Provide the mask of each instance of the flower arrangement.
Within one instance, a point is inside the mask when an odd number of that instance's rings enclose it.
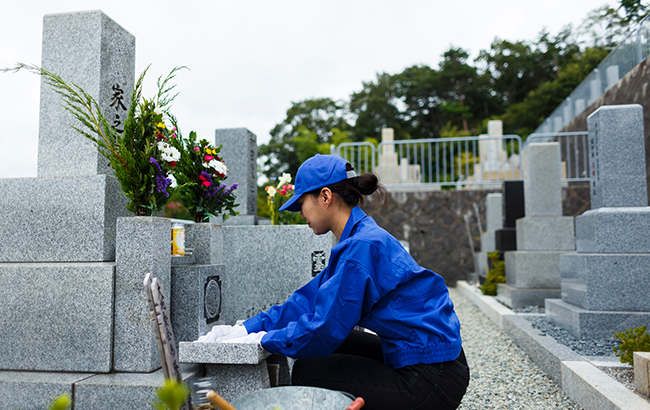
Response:
[[[195,222],[208,222],[211,216],[222,215],[223,220],[238,214],[234,209],[240,204],[235,204],[236,195],[232,192],[237,188],[237,184],[233,184],[229,187],[221,182],[227,178],[228,169],[223,159],[218,156],[222,146],[216,147],[212,146],[204,139],[197,142],[196,132],[192,131],[187,139],[177,138],[172,141],[173,146],[181,153],[180,160],[176,163],[175,172],[178,184],[177,195],[182,204],[187,207]]]
[[[269,207],[272,225],[280,225],[280,220],[279,209],[286,201],[294,195],[294,186],[289,183],[292,181],[291,175],[287,173],[283,173],[279,179],[277,185],[269,185],[264,188],[267,193],[267,200]],[[282,221],[286,223],[287,221]]]
[[[42,68],[19,63],[15,68],[1,71],[17,71],[24,69],[42,76],[47,84],[55,90],[63,99],[63,105],[81,124],[72,127],[94,143],[101,154],[107,158],[121,186],[123,194],[128,198],[127,209],[137,216],[150,216],[162,209],[169,198],[172,182],[171,173],[181,157],[180,151],[172,145],[171,141],[177,138],[175,127],[170,130],[166,123],[168,117],[173,118],[168,111],[170,105],[176,95],[169,95],[175,86],[168,84],[182,67],[175,67],[165,78],[159,77],[157,82],[158,92],[152,99],[142,98],[142,83],[149,68],[145,69],[138,79],[131,96],[131,104],[124,125],[123,131],[119,131],[108,123],[94,98],[74,83],[68,84],[59,76]]]

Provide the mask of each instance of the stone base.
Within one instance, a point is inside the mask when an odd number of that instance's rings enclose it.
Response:
[[[481,234],[481,251],[485,253],[489,253],[495,251],[496,247],[495,233],[493,230],[492,232],[488,231]]]
[[[97,262],[93,263],[0,263],[0,369],[16,370],[63,371],[76,372],[111,372],[113,352],[113,322],[115,263]]]
[[[505,253],[506,284],[518,288],[555,288],[560,289],[561,285],[560,266],[560,255],[567,253],[559,251],[524,251],[519,250]]]
[[[98,262],[115,260],[116,228],[116,217],[131,215],[126,209],[126,198],[122,195],[119,183],[115,177],[104,175],[82,177],[28,178],[0,179],[0,231],[3,235],[0,262]]]
[[[650,323],[650,312],[614,311],[601,311],[587,310],[563,301],[559,299],[548,299],[545,304],[547,320],[565,329],[575,336],[580,338],[585,337],[613,337],[614,334]]]
[[[650,299],[647,292],[647,285],[650,281],[650,254],[595,254],[573,253],[560,256],[561,285],[563,301],[587,310],[604,311],[627,311],[650,312]]]
[[[521,218],[516,221],[517,231],[517,250],[546,251],[571,251],[575,250],[574,224],[573,217],[563,216],[549,216],[545,217],[527,217]]]
[[[577,217],[575,221],[577,251],[585,253],[650,253],[650,214],[650,207],[606,208],[593,209],[585,212]]]
[[[239,215],[235,216],[231,216],[224,221],[221,216],[209,219],[213,223],[218,223],[224,226],[245,226],[258,225],[258,217],[255,215]]]
[[[151,405],[155,398],[155,390],[163,385],[164,377],[161,370],[151,373],[115,373],[109,374],[26,372],[0,371],[0,409],[5,410],[41,410],[49,407],[53,399],[66,392],[72,397],[75,410],[152,409]],[[181,370],[184,381],[189,382],[194,378],[203,376],[203,367],[195,365],[182,365]]]
[[[226,400],[231,402],[249,393],[263,389],[270,388],[270,382],[268,369],[266,361],[264,360],[257,364],[240,365],[224,364],[210,364],[206,365],[205,376],[208,377],[216,376],[216,391]]]
[[[40,410],[48,408],[54,398],[65,393],[73,397],[73,385],[93,375],[92,374],[76,373],[23,372],[11,371],[0,371],[0,409],[5,410],[12,410],[16,409],[27,410]],[[78,408],[75,402],[75,409],[79,409]]]
[[[544,306],[546,299],[553,298],[558,298],[560,294],[560,289],[542,289],[518,288],[505,284],[498,284],[497,289],[497,294],[496,298],[502,303],[511,308],[520,308],[528,306]]]
[[[503,228],[505,229],[495,231],[495,245],[496,249],[500,252],[512,251],[517,249],[517,240],[516,238],[517,234],[515,228]]]

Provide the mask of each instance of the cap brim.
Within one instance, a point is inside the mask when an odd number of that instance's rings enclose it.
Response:
[[[285,204],[280,207],[279,211],[285,211],[285,210],[293,212],[297,212],[301,211],[301,207],[298,201],[301,195],[295,194],[285,203]]]

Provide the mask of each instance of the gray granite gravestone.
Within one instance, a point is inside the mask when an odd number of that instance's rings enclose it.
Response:
[[[588,117],[592,209],[577,217],[575,221],[577,253],[560,256],[561,283],[561,299],[550,299],[546,301],[546,315],[548,320],[558,324],[577,336],[611,336],[617,332],[648,324],[650,320],[650,302],[647,296],[647,285],[650,281],[650,243],[646,237],[650,226],[650,208],[647,204],[643,127],[643,108],[639,105],[602,106]]]
[[[129,33],[100,11],[45,15],[43,22],[42,67],[58,75],[66,81],[78,85],[95,99],[108,121],[118,129],[122,129],[127,114],[134,85],[135,49],[135,37]],[[79,134],[69,125],[78,123],[70,113],[63,107],[60,95],[42,81],[41,85],[37,176],[41,177],[107,175],[113,174],[105,157],[100,154],[92,142]]]
[[[238,216],[228,218],[223,224],[228,225],[257,225],[257,140],[255,134],[245,128],[231,128],[229,129],[216,129],[215,134],[215,146],[223,146],[220,154],[223,158],[229,170],[227,181],[228,185],[235,183],[239,185],[236,191],[238,207],[235,209],[239,212]],[[221,223],[221,218],[213,218],[212,222]]]
[[[486,232],[481,232],[481,251],[475,255],[475,266],[479,278],[485,278],[489,269],[488,265],[487,254],[496,251],[495,234],[497,230],[503,229],[503,216],[502,193],[489,193],[486,198]]]
[[[0,247],[0,384],[1,409],[43,409],[59,394],[67,392],[73,396],[75,409],[148,408],[163,380],[162,372],[144,373],[113,373],[113,360],[125,352],[118,340],[118,353],[114,355],[115,329],[123,330],[129,326],[114,318],[117,305],[126,321],[138,321],[147,315],[139,315],[136,301],[127,299],[131,292],[124,280],[124,269],[118,270],[121,277],[116,287],[116,222],[118,217],[129,215],[119,184],[94,146],[70,127],[74,122],[61,105],[61,98],[42,84],[40,113],[38,178],[0,179],[0,228],[4,234]],[[82,87],[98,101],[105,116],[119,129],[133,88],[135,63],[134,37],[99,11],[45,15],[43,26],[43,67]],[[202,368],[184,367],[185,380],[195,376]],[[169,254],[169,230],[164,241]],[[128,261],[127,267],[133,267],[137,262]]]
[[[40,108],[37,178],[0,179],[0,228],[5,238],[0,245],[0,262],[70,262],[113,261],[115,254],[115,221],[118,216],[129,215],[125,208],[126,201],[107,161],[89,140],[70,127],[78,122],[62,107],[61,97],[42,81]],[[42,67],[82,87],[97,101],[108,120],[119,127],[129,105],[135,77],[135,38],[100,11],[46,15],[43,21]],[[117,95],[122,99],[112,107]]]
[[[498,284],[497,299],[508,306],[515,308],[531,305],[543,306],[546,298],[557,298],[560,294],[560,276],[559,261],[560,255],[575,250],[574,229],[573,218],[562,216],[561,180],[560,167],[560,151],[558,142],[550,143],[529,143],[522,152],[522,166],[524,177],[525,217],[516,220],[516,232],[517,250],[505,252],[506,284]]]
[[[94,372],[108,372],[112,369],[115,256],[115,229],[117,216],[129,214],[117,181],[100,162],[96,148],[70,127],[70,118],[63,109],[60,97],[43,84],[41,96],[39,142],[39,169],[38,178],[0,179],[0,229],[4,233],[0,248],[0,292],[2,296],[0,327],[1,352],[0,369],[17,370]],[[132,92],[134,72],[134,38],[100,11],[45,15],[43,26],[43,67],[85,87],[92,96],[105,103],[112,94],[111,84],[120,84],[127,96]]]

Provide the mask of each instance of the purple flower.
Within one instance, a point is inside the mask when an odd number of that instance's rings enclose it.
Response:
[[[166,178],[160,166],[155,159],[151,156],[150,161],[155,167],[157,171],[155,178],[155,182],[156,186],[155,191],[159,193],[162,193],[169,197],[169,193],[166,191],[167,187],[171,184],[172,180],[168,178]]]

